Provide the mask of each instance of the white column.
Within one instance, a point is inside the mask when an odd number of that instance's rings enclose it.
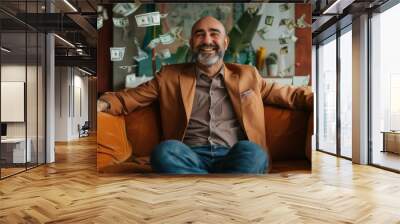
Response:
[[[46,147],[46,163],[51,163],[55,161],[55,147],[54,143],[55,127],[55,49],[54,34],[47,34],[46,39],[46,61],[47,65],[46,70]]]
[[[352,48],[353,52],[352,59],[353,63],[352,70],[353,68],[352,91],[353,96],[352,107],[352,148],[353,146],[352,155],[352,159],[354,163],[363,164],[368,164],[368,76],[368,60],[367,62],[368,54],[368,15],[363,15],[353,20],[352,29],[353,32],[352,37]]]
[[[312,145],[312,150],[316,150],[316,126],[317,122],[316,117],[317,112],[316,99],[317,92],[316,85],[316,79],[317,69],[316,71],[317,65],[316,56],[317,50],[315,45],[312,45],[312,71],[311,78],[312,82],[311,84],[313,93],[314,93],[314,107],[313,125]]]

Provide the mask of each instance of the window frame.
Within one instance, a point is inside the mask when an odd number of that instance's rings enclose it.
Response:
[[[352,158],[342,155],[341,150],[341,119],[340,114],[341,110],[340,106],[341,100],[341,96],[340,98],[341,92],[340,86],[341,78],[341,67],[340,62],[341,58],[340,51],[340,37],[348,32],[352,32],[352,24],[351,22],[340,28],[340,30],[338,26],[336,32],[329,36],[324,39],[318,41],[316,45],[316,90],[316,146],[316,150],[324,153],[348,160],[352,160]],[[329,152],[325,150],[320,148],[319,135],[320,131],[319,122],[319,116],[320,98],[320,94],[318,90],[320,83],[320,76],[319,72],[320,64],[320,58],[318,48],[319,50],[320,45],[325,44],[331,41],[336,41],[336,58],[335,62],[336,66],[336,153]]]

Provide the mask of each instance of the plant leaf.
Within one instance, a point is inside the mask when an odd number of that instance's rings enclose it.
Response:
[[[261,15],[257,15],[257,12],[253,13],[248,12],[250,11],[245,11],[229,33],[228,35],[230,39],[230,44],[229,49],[232,54],[236,54],[240,52],[250,45],[251,42],[257,30],[257,28],[261,18]]]

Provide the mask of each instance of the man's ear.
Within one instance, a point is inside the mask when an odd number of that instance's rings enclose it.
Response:
[[[225,42],[225,49],[226,51],[229,45],[229,42],[230,40],[228,35],[225,35],[224,44]]]

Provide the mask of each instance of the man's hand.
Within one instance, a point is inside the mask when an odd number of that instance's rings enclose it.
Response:
[[[104,112],[108,110],[110,106],[109,103],[103,100],[98,100],[97,103],[97,112]]]

